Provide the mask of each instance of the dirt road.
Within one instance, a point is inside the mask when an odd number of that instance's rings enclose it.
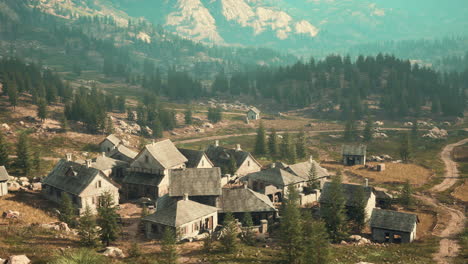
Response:
[[[433,231],[433,235],[437,236],[441,238],[438,252],[434,254],[433,259],[439,264],[448,264],[452,258],[457,256],[460,249],[457,240],[453,239],[454,236],[462,232],[465,226],[466,218],[464,212],[455,207],[442,204],[438,201],[432,195],[446,190],[453,186],[458,181],[459,173],[457,168],[457,164],[452,158],[451,154],[455,146],[456,147],[468,143],[468,138],[461,141],[446,146],[441,153],[441,157],[446,167],[446,171],[444,177],[444,181],[430,189],[428,195],[420,195],[415,197],[426,203],[437,208],[438,214],[437,224]]]

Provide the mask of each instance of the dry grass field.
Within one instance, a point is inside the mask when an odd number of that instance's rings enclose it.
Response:
[[[380,172],[369,170],[361,166],[357,166],[349,167],[348,170],[353,173],[378,183],[402,183],[408,180],[412,185],[416,185],[420,186],[428,182],[432,174],[430,170],[415,164],[402,164],[386,163],[385,166],[386,167],[384,171]],[[378,163],[369,163],[369,165],[375,165]]]
[[[29,225],[35,223],[49,223],[59,220],[46,210],[50,210],[51,208],[50,203],[43,199],[37,194],[33,193],[19,193],[14,194],[9,194],[0,198],[0,213],[9,210],[17,211],[21,214],[18,220],[18,224],[23,225]],[[0,217],[0,224],[4,223],[10,223],[6,220]],[[49,208],[45,210],[45,208]]]
[[[468,202],[468,183],[465,179],[465,181],[462,185],[455,189],[455,190],[452,195],[456,198],[462,201],[467,202]]]

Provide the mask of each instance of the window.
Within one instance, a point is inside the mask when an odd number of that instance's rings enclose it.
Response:
[[[204,161],[202,159],[201,165],[204,166]]]
[[[101,188],[102,187],[102,183],[100,179],[99,181],[96,182],[96,188]]]
[[[250,161],[248,161],[247,164],[250,168]]]
[[[108,152],[110,152],[110,148],[108,146],[107,151]]]
[[[145,156],[145,163],[148,163],[149,162],[149,158],[146,154]]]

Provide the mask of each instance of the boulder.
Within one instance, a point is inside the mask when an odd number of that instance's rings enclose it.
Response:
[[[20,177],[19,180],[21,182],[28,181],[30,180],[26,177]]]
[[[203,126],[203,127],[208,128],[214,128],[214,125],[210,123],[206,122],[208,123],[204,123]]]
[[[384,124],[384,122],[382,121],[376,121],[375,120],[374,125],[379,126],[383,126]]]
[[[408,127],[412,127],[413,125],[413,123],[411,122],[406,122],[405,121],[404,126]]]
[[[144,126],[143,129],[143,133],[147,135],[151,135],[153,134],[153,130],[147,126]]]
[[[11,130],[10,126],[8,124],[4,123],[1,125],[2,129],[9,131]]]
[[[19,182],[22,187],[29,187],[30,184],[29,181],[21,181]]]
[[[174,136],[178,136],[179,134],[177,132],[171,131],[170,134]]]
[[[6,264],[6,261],[8,260],[0,258],[0,264]]]
[[[23,121],[19,121],[19,123],[21,126],[25,126],[25,123]]]
[[[8,211],[3,212],[2,217],[8,219],[19,218],[20,214],[20,212],[11,210],[6,210]]]
[[[15,256],[10,256],[7,261],[8,264],[27,264],[31,263],[30,259],[25,255],[13,255]]]
[[[448,133],[447,131],[443,129],[439,129],[438,127],[433,127],[429,132],[423,135],[424,138],[439,139],[443,139],[448,137]]]
[[[200,133],[204,133],[205,131],[205,130],[201,128],[197,128],[196,127],[195,132]]]
[[[348,238],[353,241],[358,241],[362,239],[363,238],[359,235],[352,235]]]
[[[10,191],[17,191],[19,190],[21,186],[18,182],[14,181],[15,182],[8,182],[7,184],[9,192]]]
[[[113,258],[124,258],[125,256],[122,250],[116,247],[106,247],[105,251],[102,254],[105,256]]]

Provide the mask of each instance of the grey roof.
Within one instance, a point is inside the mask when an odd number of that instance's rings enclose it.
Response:
[[[291,184],[302,182],[304,181],[304,179],[295,175],[294,175],[287,171],[283,169],[274,167],[276,168],[271,168],[257,172],[251,173],[245,176],[244,178],[249,179],[259,180],[277,186],[285,186]]]
[[[109,135],[104,139],[109,141],[116,146],[120,144],[121,143],[121,139],[120,139],[116,136],[113,134],[111,134]]]
[[[9,174],[8,173],[5,167],[4,166],[0,166],[0,182],[7,181],[8,181]]]
[[[153,186],[157,187],[160,183],[162,180],[164,176],[162,175],[153,174],[140,172],[132,171],[127,171],[125,176],[122,181],[123,183],[130,184],[142,185]]]
[[[235,189],[222,189],[221,206],[221,212],[231,212],[235,213],[244,212],[271,212],[276,211],[275,207],[267,196],[259,193],[247,188],[239,188]]]
[[[228,165],[232,156],[235,160],[238,169],[249,156],[260,166],[261,166],[250,153],[246,151],[240,150],[231,149],[219,146],[211,145],[207,148],[206,153],[208,157],[216,167],[223,167]]]
[[[312,162],[308,161],[291,165],[287,166],[286,170],[304,179],[308,179],[309,177],[309,173],[312,166],[312,164],[314,164],[316,169],[317,175],[317,177],[323,177],[328,176],[330,175],[327,170],[320,166],[320,164],[314,160]]]
[[[71,194],[79,195],[101,172],[97,169],[91,167],[89,168],[85,165],[70,161],[68,161],[61,159],[56,165],[46,178],[41,182],[44,184],[49,185]],[[107,177],[103,175],[103,178],[107,180],[115,186],[117,187],[119,186]]]
[[[116,149],[111,150],[108,154],[109,157],[114,157],[119,154],[127,157],[130,159],[134,159],[137,155],[138,153],[134,151],[123,145],[120,145],[115,148]]]
[[[200,162],[204,155],[207,159],[211,164],[211,162],[207,156],[206,155],[204,151],[195,150],[179,148],[178,149],[188,160],[187,164],[186,165],[187,168],[195,168]]]
[[[105,170],[112,169],[118,167],[123,167],[128,166],[128,163],[123,161],[118,160],[105,156],[98,156],[98,157],[92,160],[92,164],[91,165],[92,167],[103,171]]]
[[[221,195],[221,169],[216,167],[212,168],[194,169],[196,168],[182,169],[170,170],[168,175],[169,177],[169,196],[182,196],[187,193],[190,196],[217,196]]]
[[[260,114],[261,112],[258,108],[254,107],[252,107],[248,110],[251,111],[252,111],[256,113],[256,114]]]
[[[154,158],[166,169],[170,169],[175,166],[179,165],[188,161],[186,157],[183,156],[180,152],[175,146],[171,140],[167,139],[165,140],[146,145],[145,147]]]
[[[370,226],[373,228],[378,228],[398,231],[405,232],[413,232],[414,228],[418,221],[418,218],[416,214],[412,214],[388,210],[377,209],[373,209],[373,210],[370,222]]]
[[[172,198],[167,195],[164,195],[157,200],[156,212],[150,215],[143,218],[144,221],[147,221],[162,224],[168,226],[177,227],[217,212],[218,208],[206,205],[189,200],[179,200]]]
[[[366,151],[367,147],[366,145],[343,145],[342,148],[342,154],[345,155],[354,155],[361,156],[366,155]]]
[[[366,201],[370,198],[373,191],[373,187],[366,187],[362,185],[348,184],[342,184],[343,193],[346,200],[346,206],[353,206],[358,202],[355,194],[359,191],[360,187],[364,192],[364,198]],[[320,203],[331,203],[331,194],[330,189],[332,185],[332,182],[325,182],[319,199]]]

